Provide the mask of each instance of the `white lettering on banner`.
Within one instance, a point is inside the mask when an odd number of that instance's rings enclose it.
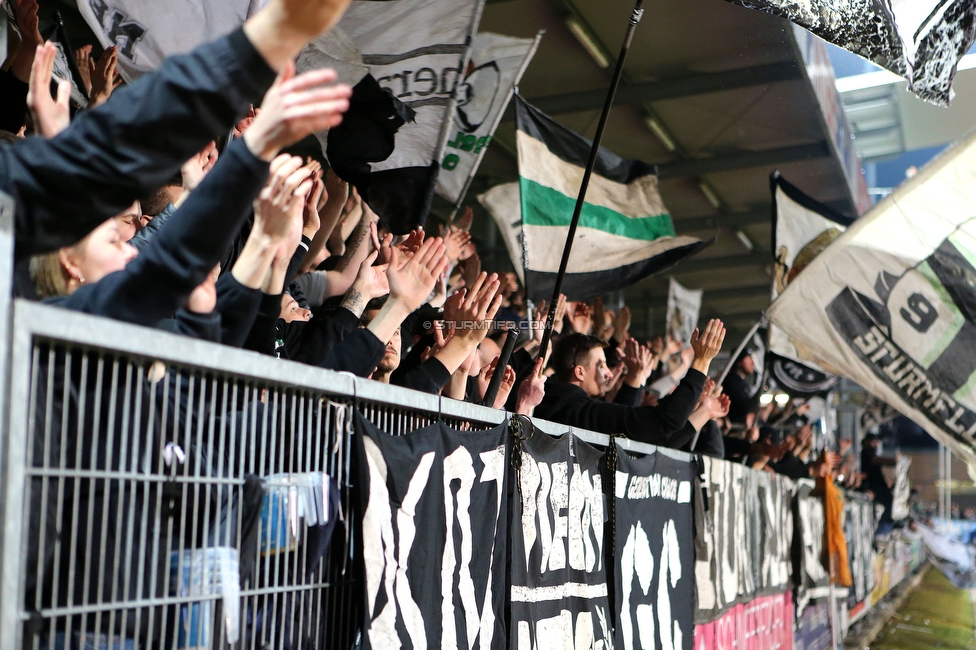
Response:
[[[672,501],[679,501],[679,493],[681,497],[690,500],[690,483],[683,482],[679,491],[679,482],[675,479],[657,474],[647,476],[634,476],[630,478],[629,488],[625,494],[628,499],[636,499],[659,498]],[[625,477],[628,475],[618,472],[618,478],[621,474]],[[622,494],[617,498],[624,498]]]
[[[595,639],[595,629],[591,614],[587,612],[578,612],[574,631],[572,612],[564,609],[556,616],[540,620],[535,623],[536,646],[532,647],[530,621],[519,621],[517,629],[518,646],[516,650],[548,650],[552,649],[567,650],[613,650],[608,641],[609,637],[608,619],[603,607],[597,607],[596,611],[603,635],[602,639]]]
[[[603,552],[603,501],[602,484],[599,475],[590,476],[589,471],[583,471],[578,464],[574,464],[572,479],[568,478],[568,466],[566,462],[548,463],[535,461],[530,455],[523,453],[520,483],[522,495],[522,529],[524,549],[528,570],[529,558],[537,540],[541,548],[539,572],[558,571],[567,567],[588,572],[598,571],[602,568]]]
[[[371,620],[369,638],[373,647],[401,648],[397,628],[397,612],[414,648],[427,648],[426,631],[422,614],[413,597],[406,571],[416,532],[416,508],[428,484],[435,456],[435,452],[428,452],[421,457],[395,518],[396,530],[387,487],[387,467],[379,447],[368,436],[363,439],[370,476],[369,499],[363,518],[363,539],[368,609]],[[484,600],[479,607],[471,572],[473,542],[470,507],[472,490],[477,478],[471,455],[464,447],[460,447],[444,459],[443,480],[446,535],[441,567],[442,625],[441,647],[457,650],[458,646],[456,598],[460,601],[469,649],[479,640],[481,647],[491,647],[495,627],[492,586],[494,549],[493,540]],[[496,539],[504,488],[505,446],[479,454],[484,467],[478,483],[495,482],[496,508],[492,540]],[[373,615],[380,589],[386,596],[386,604],[378,616]]]
[[[674,589],[681,577],[682,571],[678,539],[675,525],[673,520],[667,520],[662,535],[663,536],[662,555],[659,566],[658,607],[658,616],[661,646],[662,650],[672,650],[682,647],[682,635],[678,622],[673,619],[672,614],[670,589]]]
[[[678,622],[673,618],[671,592],[682,577],[679,539],[674,521],[669,519],[662,530],[662,552],[658,567],[658,587],[655,601],[657,608],[657,623],[655,627],[654,604],[641,603],[634,608],[630,605],[634,599],[648,596],[654,574],[655,562],[646,532],[640,522],[632,526],[623,547],[620,562],[620,574],[622,597],[620,607],[620,627],[625,650],[634,650],[634,622],[631,611],[636,608],[636,620],[641,650],[657,648],[659,639],[661,650],[672,650],[683,647],[683,636]]]
[[[620,577],[622,589],[620,626],[625,650],[633,650],[633,622],[631,618],[631,598],[634,591],[634,576],[644,597],[648,595],[654,571],[655,560],[650,550],[648,538],[640,522],[634,526],[632,526],[622,549],[622,555],[620,559]],[[654,626],[652,606],[647,605],[647,615],[637,617],[642,648],[654,648]],[[649,645],[645,640],[645,633],[650,640]]]
[[[369,500],[363,518],[363,538],[369,614],[371,618],[369,636],[373,647],[401,648],[396,626],[398,608],[414,649],[427,648],[427,642],[423,619],[419,608],[413,599],[406,573],[407,560],[417,531],[414,523],[415,509],[427,485],[435,454],[431,451],[422,457],[409,483],[408,490],[397,512],[396,522],[399,534],[399,549],[394,533],[389,494],[386,485],[387,467],[380,448],[368,436],[363,438],[370,478]],[[377,596],[379,592],[381,574],[383,590],[386,596],[386,603],[379,615],[373,616]]]

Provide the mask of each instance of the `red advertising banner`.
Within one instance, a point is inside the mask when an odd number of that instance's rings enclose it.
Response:
[[[749,603],[737,605],[720,618],[710,623],[695,626],[694,650],[793,650],[793,605],[791,593],[786,593],[781,595],[757,598]]]

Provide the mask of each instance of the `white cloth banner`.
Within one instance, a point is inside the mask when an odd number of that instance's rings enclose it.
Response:
[[[666,317],[666,332],[668,336],[683,343],[690,342],[693,332],[697,326],[702,299],[703,291],[687,289],[671,277],[670,279],[667,312]]]
[[[78,9],[103,47],[118,46],[118,68],[125,81],[130,82],[142,75],[159,67],[166,57],[189,52],[197,46],[226,34],[243,24],[249,13],[262,3],[257,0],[78,0]]]
[[[524,283],[524,268],[520,192],[519,182],[512,182],[493,187],[489,191],[478,196],[479,203],[488,210],[492,216],[501,234],[520,282]]]
[[[466,76],[459,89],[457,105],[437,184],[437,194],[456,205],[461,201],[482,159],[518,83],[536,51],[542,34],[533,39],[519,38],[489,33],[480,33],[475,37]]]
[[[448,122],[454,110],[455,90],[468,58],[469,44],[479,22],[484,0],[360,0],[352,3],[338,25],[362,54],[363,62],[380,85],[416,112],[416,120],[403,126],[397,131],[395,152],[386,160],[372,165],[373,172],[410,167],[428,167],[437,162],[446,139]]]
[[[767,316],[797,343],[801,354],[811,356],[830,372],[847,376],[906,415],[968,462],[972,473],[976,466],[976,134],[937,158],[859,220],[796,277],[767,312]]]

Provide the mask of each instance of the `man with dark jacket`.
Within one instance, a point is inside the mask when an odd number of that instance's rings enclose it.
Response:
[[[712,320],[701,335],[696,329],[691,342],[695,355],[691,368],[672,394],[660,400],[658,406],[633,406],[640,401],[635,399],[651,370],[649,358],[645,368],[644,359],[635,359],[633,354],[627,357],[627,377],[612,404],[602,400],[609,387],[611,372],[607,367],[603,341],[597,337],[575,334],[565,337],[555,346],[551,362],[556,374],[546,384],[546,396],[534,412],[537,417],[572,426],[599,432],[624,435],[640,442],[678,447],[689,441],[672,439],[675,433],[682,430],[697,405],[710,363],[720,350],[725,336],[725,329],[720,320]]]

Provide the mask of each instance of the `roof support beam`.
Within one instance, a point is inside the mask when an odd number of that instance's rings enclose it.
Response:
[[[668,80],[622,85],[617,92],[614,105],[636,105],[644,103],[718,92],[800,79],[801,71],[793,61],[719,72],[696,74]],[[529,99],[531,103],[544,113],[551,115],[574,113],[602,108],[606,99],[606,88],[575,92]],[[510,106],[505,115],[505,121],[514,120],[514,109]]]
[[[830,157],[832,154],[826,140],[814,143],[753,152],[746,152],[708,158],[685,160],[659,164],[658,169],[660,179],[682,177],[695,177],[740,169],[762,167],[773,167],[782,164]]]

